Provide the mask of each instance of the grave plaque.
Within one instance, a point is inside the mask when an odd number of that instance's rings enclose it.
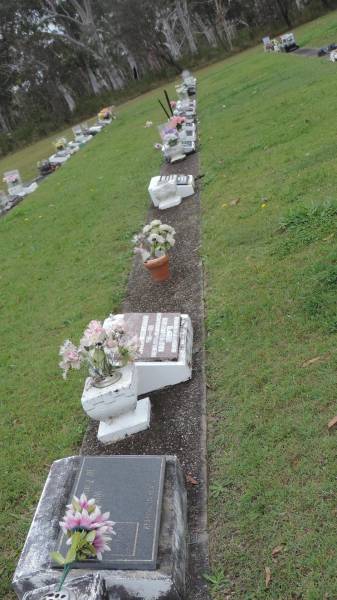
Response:
[[[111,551],[104,552],[102,561],[92,559],[74,564],[74,568],[107,569],[130,569],[153,570],[157,568],[157,557],[164,478],[165,474],[165,457],[157,456],[131,456],[116,456],[82,457],[79,469],[68,504],[74,495],[80,496],[83,491],[88,498],[95,498],[97,503],[101,507],[103,512],[110,511],[110,519],[115,522],[114,529],[116,533],[109,544]],[[57,548],[63,554],[67,553],[66,537],[62,532]]]
[[[124,316],[127,327],[131,335],[136,335],[140,340],[138,361],[178,361],[180,335],[181,313],[126,313]]]

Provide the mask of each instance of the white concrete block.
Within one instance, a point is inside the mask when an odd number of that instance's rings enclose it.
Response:
[[[137,402],[137,372],[134,365],[128,365],[120,370],[121,374],[121,378],[116,382],[106,387],[99,388],[92,385],[92,380],[90,376],[86,380],[81,400],[83,408],[90,418],[101,421],[119,416],[135,409]]]
[[[192,175],[181,175],[171,174],[173,175],[161,176],[156,176],[151,178],[148,189],[153,205],[159,208],[167,208],[170,206],[166,206],[166,200],[161,192],[162,186],[164,184],[170,184],[174,186],[172,190],[171,201],[175,203],[170,205],[173,206],[180,204],[181,199],[191,195],[195,193],[194,184],[194,179]]]
[[[145,430],[150,426],[151,406],[149,398],[147,397],[138,401],[136,405],[136,409],[111,420],[111,421],[100,422],[97,438],[102,444],[108,444],[116,442],[123,439],[128,436]]]
[[[144,394],[189,380],[192,375],[192,361],[193,331],[191,321],[189,315],[181,315],[181,323],[179,341],[179,352],[177,361],[136,361],[135,366],[136,364],[138,382],[137,387],[138,395]]]

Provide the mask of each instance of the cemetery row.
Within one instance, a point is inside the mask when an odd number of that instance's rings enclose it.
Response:
[[[59,138],[54,142],[55,152],[49,158],[38,162],[38,167],[39,175],[34,181],[28,184],[24,184],[19,171],[15,169],[8,171],[3,174],[3,181],[7,186],[7,192],[0,191],[0,216],[6,213],[19,203],[22,199],[36,190],[39,182],[47,176],[51,174],[64,164],[87,143],[91,140],[116,118],[114,107],[111,106],[101,109],[97,116],[97,122],[93,125],[89,126],[86,122],[73,127],[74,140],[68,142],[66,138]]]
[[[287,53],[299,50],[299,47],[293,33],[288,33],[272,39],[268,36],[264,37],[262,40],[265,52],[276,52],[274,53],[285,52]],[[331,43],[328,45],[319,49],[303,48],[300,52],[301,55],[308,56],[326,57],[332,62],[337,62],[337,43]]]
[[[187,499],[183,473],[176,456],[129,455],[79,456],[63,458],[53,463],[14,575],[13,586],[18,598],[27,600],[56,599],[62,600],[89,599],[160,599],[183,600],[188,596],[186,583],[188,559],[187,528]],[[151,419],[150,392],[187,381],[192,377],[193,328],[190,316],[179,312],[161,313],[110,314],[104,321],[90,321],[78,345],[66,339],[60,350],[62,372],[65,380],[71,371],[85,367],[88,372],[81,400],[83,409],[91,419],[99,422],[97,437],[101,444],[111,444],[149,428]],[[182,72],[182,85],[176,86],[179,100],[171,102],[165,91],[165,104],[160,102],[168,120],[158,128],[162,144],[156,144],[166,162],[172,165],[196,151],[196,79],[188,72]],[[175,242],[175,229],[155,218],[133,240],[136,252],[140,256],[155,286],[170,278],[168,252]],[[194,176],[187,174],[153,176],[148,187],[152,203],[158,210],[175,209],[185,197],[194,195]]]

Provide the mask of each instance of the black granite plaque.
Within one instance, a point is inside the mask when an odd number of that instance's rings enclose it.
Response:
[[[139,361],[178,361],[180,335],[181,315],[178,313],[126,313],[124,317],[130,335],[136,335],[139,339]]]
[[[95,498],[97,504],[101,506],[102,512],[110,511],[110,519],[116,523],[114,529],[116,533],[109,544],[111,551],[104,552],[102,561],[92,559],[74,564],[75,568],[108,569],[133,569],[152,570],[156,568],[165,467],[165,457],[159,456],[114,456],[82,457],[79,469],[71,495],[67,500],[67,504],[71,502],[73,495],[79,496],[84,492],[88,498]],[[66,538],[62,532],[57,549],[63,554],[67,553]]]

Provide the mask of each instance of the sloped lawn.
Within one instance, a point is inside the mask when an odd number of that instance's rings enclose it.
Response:
[[[337,412],[336,392],[337,290],[337,133],[335,108],[336,66],[327,62],[284,55],[266,55],[260,47],[203,71],[199,82],[202,149],[202,169],[205,173],[203,195],[203,252],[206,274],[208,403],[209,418],[210,504],[209,508],[213,593],[216,598],[261,599],[265,598],[318,600],[337,598],[336,507],[336,433],[328,433],[327,423]]]

